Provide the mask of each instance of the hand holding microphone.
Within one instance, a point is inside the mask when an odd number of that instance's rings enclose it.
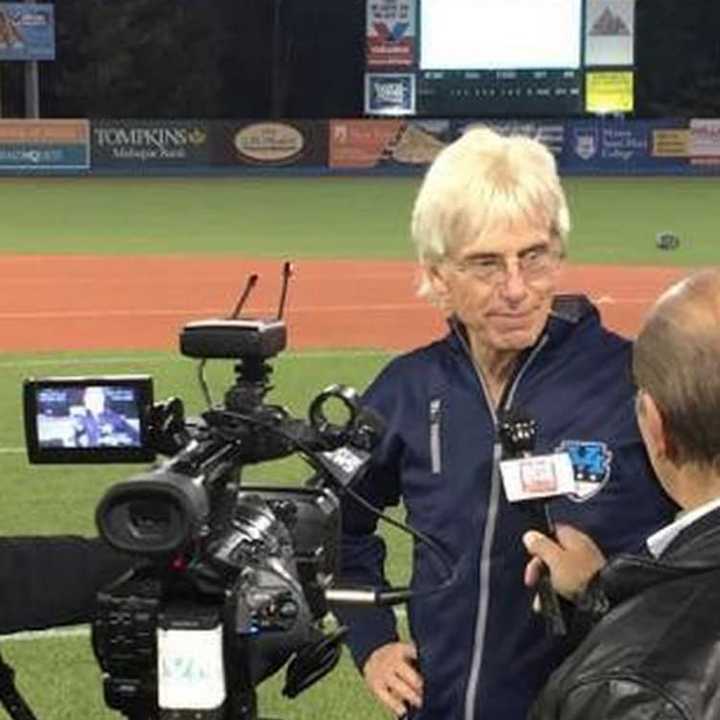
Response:
[[[558,594],[568,600],[573,601],[585,590],[590,580],[606,563],[604,555],[590,537],[569,525],[557,525],[556,530],[556,538],[552,539],[535,530],[530,530],[523,535],[523,542],[529,553],[533,556],[526,566],[524,581],[528,587],[536,587],[544,567],[549,571],[553,587]]]

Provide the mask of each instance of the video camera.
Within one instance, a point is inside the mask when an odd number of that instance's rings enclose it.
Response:
[[[286,347],[286,327],[281,317],[289,270],[287,266],[282,302],[276,319],[237,318],[252,281],[231,318],[186,324],[180,335],[180,352],[199,361],[199,378],[209,406],[196,421],[186,420],[180,399],[155,404],[150,376],[115,376],[31,379],[24,384],[25,425],[29,459],[34,463],[145,462],[164,456],[148,470],[110,488],[96,508],[98,530],[109,544],[138,558],[137,567],[99,594],[97,615],[92,628],[93,648],[104,675],[105,703],[134,720],[256,718],[255,685],[289,661],[283,693],[292,698],[327,673],[337,664],[344,628],[326,632],[322,624],[337,573],[341,521],[338,495],[362,473],[383,427],[379,417],[361,406],[354,390],[337,384],[321,392],[310,404],[307,420],[293,418],[284,407],[264,402],[272,369],[268,361]],[[305,487],[286,488],[242,485],[242,467],[296,454],[303,457],[313,471]],[[235,380],[220,405],[213,405],[204,376],[205,362],[212,358],[235,360]],[[338,425],[328,418],[328,404],[337,415],[337,406],[346,420]]]

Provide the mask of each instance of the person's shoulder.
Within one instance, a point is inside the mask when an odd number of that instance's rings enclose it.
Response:
[[[692,572],[678,578],[659,583],[618,604],[595,628],[577,651],[583,659],[572,675],[578,684],[596,681],[611,672],[618,678],[625,677],[628,683],[635,684],[637,694],[650,698],[653,688],[662,687],[665,695],[679,699],[685,707],[702,705],[700,685],[687,682],[689,678],[697,675],[697,668],[714,668],[717,661],[716,639],[720,633],[720,617],[717,612],[717,599],[720,594],[720,569],[701,573]],[[689,717],[706,717],[701,711]],[[697,627],[703,627],[703,634],[698,634]],[[720,702],[720,692],[713,702]]]
[[[389,394],[395,395],[398,391],[415,393],[440,372],[451,352],[449,338],[445,338],[396,356],[387,363],[371,383],[365,394],[366,400]]]
[[[599,310],[596,304],[584,294],[561,294],[555,296],[550,315],[551,322],[550,331],[559,341],[572,342],[587,345],[592,345],[607,352],[628,353],[633,345],[629,339],[610,329],[604,324]]]
[[[451,350],[448,337],[434,341],[428,344],[398,355],[391,359],[383,369],[383,373],[407,375],[408,372],[422,372],[427,371],[428,367],[442,362]]]

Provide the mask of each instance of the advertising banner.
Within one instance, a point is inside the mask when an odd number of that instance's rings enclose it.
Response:
[[[503,136],[522,135],[543,142],[557,157],[562,153],[565,140],[565,125],[563,121],[548,119],[472,119],[468,120],[457,120],[453,122],[454,133],[452,137],[457,138],[470,128],[480,126],[488,127]]]
[[[299,120],[261,121],[237,120],[239,121],[219,121],[212,124],[211,160],[212,164],[254,166],[258,167],[289,166],[297,165],[308,166],[327,166],[327,122]]]
[[[689,130],[689,153],[692,165],[720,165],[720,119],[691,119]]]
[[[565,147],[560,162],[561,169],[588,174],[595,172],[628,173],[649,173],[688,172],[688,159],[680,154],[683,134],[687,132],[681,119],[665,119],[648,121],[636,120],[630,121],[607,119],[599,120],[576,121],[568,123]]]
[[[55,60],[55,51],[54,7],[52,4],[0,3],[0,60],[26,61],[31,60]]]
[[[87,120],[70,120],[0,120],[0,170],[76,170],[89,168],[90,162],[89,124]]]
[[[367,0],[366,11],[366,66],[371,69],[381,68],[386,69],[412,67],[415,63],[416,41],[416,0]]]
[[[589,66],[630,66],[634,64],[634,34],[635,0],[587,0],[586,11],[585,64]]]
[[[330,135],[329,164],[330,168],[371,168],[383,165],[409,168],[414,167],[423,167],[431,163],[439,151],[443,149],[449,141],[450,125],[449,120],[407,121],[398,119],[374,120],[330,120]]]
[[[586,72],[586,111],[590,113],[603,114],[623,112],[632,112],[634,105],[634,74],[632,70],[627,71],[607,72]]]
[[[411,73],[365,73],[365,113],[369,115],[414,115],[416,108],[416,76]]]
[[[207,165],[209,161],[209,134],[207,121],[181,120],[98,120],[92,122],[92,162],[94,167],[124,169],[132,169],[146,167],[179,167],[197,165]]]
[[[652,130],[652,149],[651,153],[652,157],[663,158],[688,158],[690,155],[690,130],[687,128],[656,128]]]

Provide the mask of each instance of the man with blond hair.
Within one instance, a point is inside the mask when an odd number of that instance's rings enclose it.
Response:
[[[417,195],[411,228],[422,276],[421,292],[446,313],[450,330],[444,338],[393,360],[368,389],[365,400],[385,418],[388,427],[370,470],[356,488],[370,504],[380,508],[403,501],[411,525],[436,543],[415,542],[408,618],[412,643],[399,640],[392,611],[379,609],[336,610],[349,629],[348,645],[372,693],[393,713],[425,720],[521,720],[550,672],[567,652],[562,642],[546,636],[542,620],[531,612],[531,597],[521,580],[526,557],[520,537],[534,524],[530,512],[505,498],[498,469],[501,450],[498,434],[499,418],[520,411],[538,422],[537,452],[564,452],[570,456],[576,476],[577,494],[549,502],[554,520],[572,522],[596,536],[607,554],[631,547],[668,518],[672,508],[653,480],[633,414],[633,387],[627,373],[631,344],[602,327],[598,312],[586,297],[557,295],[570,225],[567,206],[552,154],[540,142],[524,137],[503,137],[483,128],[471,130],[436,156]],[[376,516],[348,499],[343,511],[343,583],[383,585],[385,546],[375,532]]]
[[[525,543],[534,557],[526,570],[526,582],[535,584],[540,559],[550,568],[552,581],[558,591],[590,612],[607,613],[578,649],[556,672],[533,711],[532,720],[635,720],[655,718],[665,720],[716,720],[720,715],[720,509],[720,271],[700,272],[674,286],[657,301],[635,343],[632,368],[638,389],[637,414],[642,436],[660,484],[682,509],[676,520],[648,537],[645,552],[638,555],[620,555],[607,564],[602,552],[587,535],[570,526],[559,527],[558,542],[532,531],[525,536]]]

